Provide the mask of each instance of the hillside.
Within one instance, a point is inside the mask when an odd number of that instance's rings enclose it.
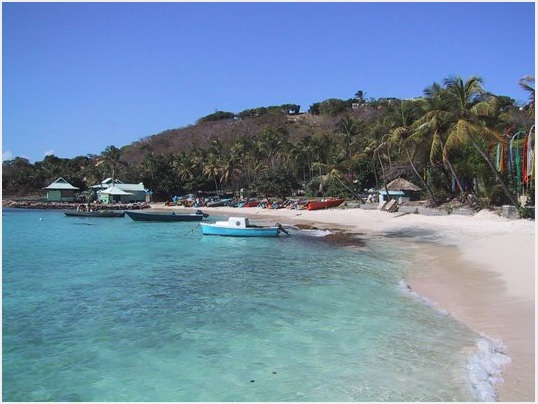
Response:
[[[169,129],[145,138],[128,145],[121,147],[121,154],[122,160],[131,164],[139,164],[147,154],[152,153],[157,156],[169,153],[185,152],[195,148],[205,149],[216,139],[221,141],[226,150],[235,143],[237,138],[242,136],[254,139],[262,132],[265,127],[283,127],[288,132],[290,141],[295,142],[307,136],[315,136],[334,133],[339,121],[346,115],[366,123],[373,120],[383,113],[384,107],[364,105],[359,109],[350,109],[334,115],[313,115],[309,113],[293,114],[273,113],[255,117],[225,119],[209,122],[200,122],[183,128]]]

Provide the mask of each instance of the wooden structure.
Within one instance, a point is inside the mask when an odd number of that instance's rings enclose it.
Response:
[[[79,190],[79,188],[72,185],[60,176],[59,178],[52,183],[48,187],[43,188],[47,193],[47,200],[50,202],[74,202],[76,198],[75,197],[75,191]]]

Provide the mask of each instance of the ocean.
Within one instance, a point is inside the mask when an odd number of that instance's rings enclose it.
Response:
[[[61,211],[2,209],[2,363],[3,401],[206,401],[292,402],[297,401],[487,401],[495,399],[494,386],[503,356],[502,347],[467,328],[407,289],[404,279],[411,267],[412,248],[393,239],[368,240],[366,249],[342,248],[323,242],[319,231],[292,229],[291,235],[274,238],[231,238],[201,235],[199,223],[144,223],[125,218],[67,218]],[[205,221],[223,220],[213,214]]]

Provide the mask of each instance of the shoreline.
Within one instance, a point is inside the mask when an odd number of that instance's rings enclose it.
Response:
[[[490,340],[502,342],[506,347],[512,362],[502,366],[502,380],[495,385],[498,401],[512,401],[535,402],[535,396],[535,282],[534,269],[535,221],[523,219],[514,220],[504,218],[487,211],[481,211],[472,216],[429,216],[392,213],[356,208],[309,211],[305,210],[218,207],[201,209],[211,215],[248,217],[252,220],[273,221],[294,225],[301,224],[314,226],[321,229],[338,229],[360,235],[362,242],[375,237],[394,237],[401,241],[412,243],[415,251],[412,259],[414,266],[405,280],[413,292],[431,301],[435,308],[442,310],[477,333]],[[158,204],[150,204],[154,209],[191,209],[182,207],[169,207]]]

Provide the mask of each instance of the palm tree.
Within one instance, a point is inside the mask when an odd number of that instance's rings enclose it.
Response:
[[[519,82],[520,85],[524,90],[529,92],[529,112],[532,118],[534,119],[535,115],[535,86],[534,88],[535,77],[533,76],[527,75],[529,76],[524,76]]]
[[[352,147],[351,147],[354,141],[354,138],[358,135],[359,131],[359,126],[357,122],[353,118],[346,114],[338,123],[336,133],[341,135],[343,138],[345,147],[348,152],[350,159],[353,154]]]
[[[233,145],[230,149],[229,155],[229,159],[232,163],[235,168],[234,172],[238,177],[238,187],[241,188],[244,182],[251,183],[248,160],[248,153],[252,147],[252,143],[247,137],[243,136],[239,136],[235,141]]]
[[[428,146],[429,152],[429,160],[432,165],[436,165],[440,156],[444,165],[448,167],[460,191],[463,192],[463,188],[460,181],[447,154],[443,152],[444,148],[444,139],[450,125],[451,114],[446,110],[445,91],[438,83],[434,83],[423,91],[425,96],[419,102],[424,114],[413,123],[413,132],[405,142],[405,147],[413,145],[419,148]]]
[[[215,186],[215,190],[218,194],[219,190],[219,185],[222,181],[222,155],[223,145],[221,141],[217,139],[211,142],[211,146],[204,161],[203,168],[203,173],[209,178],[213,178]]]
[[[386,159],[387,160],[390,168],[391,163],[390,158],[390,142],[388,139],[390,138],[390,134],[385,136],[374,146],[373,153],[373,157],[378,159],[379,163],[381,167],[382,174],[382,178],[384,182],[384,186],[387,198],[387,200],[390,200],[389,191],[387,186],[388,180],[386,174],[385,167],[382,160]]]
[[[107,146],[105,150],[102,154],[104,158],[105,163],[112,171],[112,185],[114,185],[116,173],[116,169],[120,161],[121,153],[120,149],[116,148],[115,146],[111,145],[112,146]]]
[[[319,188],[319,193],[324,194],[323,181],[322,177],[323,175],[323,169],[328,167],[328,160],[329,156],[333,143],[330,137],[326,135],[322,136],[318,136],[313,138],[310,145],[310,149],[312,154],[313,161],[312,166],[312,170],[318,169],[320,183]]]
[[[452,77],[445,79],[444,83],[448,102],[448,108],[451,115],[450,126],[447,132],[447,138],[442,152],[447,154],[451,149],[469,141],[484,160],[501,186],[506,196],[514,206],[520,206],[517,202],[488,156],[480,146],[479,141],[485,141],[504,142],[504,138],[489,122],[499,114],[495,97],[485,93],[482,87],[482,78],[474,76],[464,81],[461,77]]]
[[[258,146],[260,150],[264,155],[269,167],[274,168],[277,164],[283,152],[288,149],[288,133],[286,129],[282,127],[273,127],[269,126],[264,129],[258,142]]]
[[[307,135],[297,143],[295,143],[293,148],[291,151],[294,156],[296,162],[297,168],[297,172],[302,171],[302,179],[304,184],[311,180],[313,176],[312,159],[312,137],[309,135]],[[308,180],[307,177],[307,172],[308,174]]]
[[[196,176],[191,158],[184,150],[178,154],[174,156],[172,163],[172,167],[175,176],[179,177],[179,178],[183,186],[187,182],[192,181]]]
[[[410,145],[416,146],[412,138],[414,134],[414,126],[421,114],[421,101],[401,100],[390,112],[386,117],[386,123],[390,124],[393,128],[387,137],[386,142],[380,145],[381,149],[375,154],[379,157],[382,155],[379,152],[383,147],[387,147],[387,153],[390,153],[390,148],[394,145],[398,147],[398,153],[401,154],[403,148],[408,161],[413,171],[417,177],[422,183],[433,201],[435,198],[429,186],[419,173],[414,163],[409,150]],[[380,158],[380,163],[383,171],[383,165]],[[415,147],[415,152],[419,149]]]

